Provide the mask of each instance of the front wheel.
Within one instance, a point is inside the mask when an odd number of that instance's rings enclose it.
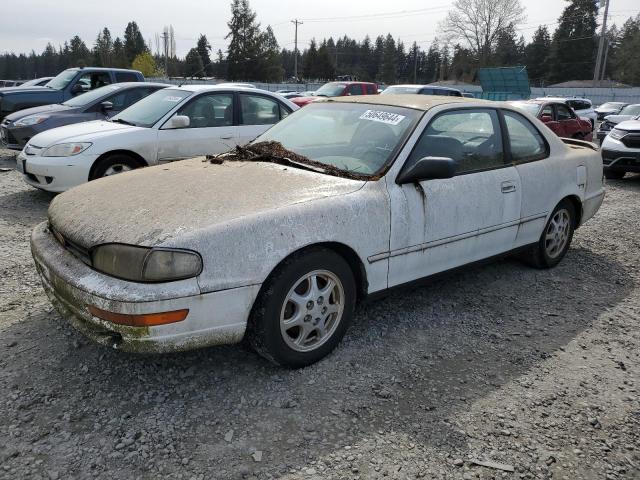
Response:
[[[90,180],[94,180],[100,178],[130,171],[141,166],[134,158],[124,154],[113,154],[98,160],[93,169]]]
[[[537,268],[551,268],[556,266],[564,257],[570,246],[574,232],[576,215],[574,206],[569,200],[563,200],[553,211],[537,244],[528,252],[527,259],[528,263]]]
[[[248,341],[259,354],[276,364],[294,368],[300,368],[316,362],[330,353],[338,344],[344,335],[352,319],[355,306],[356,290],[354,275],[345,259],[331,250],[318,248],[294,256],[284,262],[265,283],[251,313],[247,333]]]

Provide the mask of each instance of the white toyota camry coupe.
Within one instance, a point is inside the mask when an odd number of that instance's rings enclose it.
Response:
[[[35,228],[30,245],[46,291],[59,310],[92,339],[118,349],[140,352],[165,352],[248,340],[260,354],[277,364],[298,367],[314,363],[334,349],[347,330],[357,302],[368,295],[488,258],[521,251],[539,269],[558,265],[569,248],[574,230],[595,214],[604,199],[602,159],[592,143],[559,138],[535,118],[507,104],[451,97],[392,95],[343,98],[317,101],[289,116],[249,144],[219,156],[149,168],[91,182],[54,198],[46,221]]]

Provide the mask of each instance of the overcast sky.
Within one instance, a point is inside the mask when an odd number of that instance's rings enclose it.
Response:
[[[28,52],[34,49],[40,53],[49,41],[56,47],[77,33],[91,49],[99,30],[107,26],[114,37],[121,36],[128,21],[135,19],[147,41],[151,40],[154,51],[155,34],[161,32],[164,25],[173,24],[176,33],[177,53],[182,57],[194,45],[200,32],[207,36],[214,50],[226,48],[227,21],[230,15],[230,0],[108,0],[58,0],[3,0],[0,34],[0,51]],[[262,26],[271,25],[281,46],[292,49],[294,44],[294,25],[289,21],[297,17],[305,23],[299,27],[299,48],[303,49],[312,38],[320,39],[330,36],[338,37],[346,34],[359,40],[368,34],[372,37],[389,32],[409,45],[415,40],[425,50],[437,34],[437,27],[451,5],[453,0],[399,0],[394,2],[373,0],[363,1],[327,0],[308,2],[297,0],[251,0],[250,4],[255,11]],[[528,40],[539,24],[547,24],[552,32],[566,2],[561,0],[524,0],[527,10],[527,22],[519,27]],[[610,20],[620,25],[628,17],[640,11],[639,0],[611,0]]]

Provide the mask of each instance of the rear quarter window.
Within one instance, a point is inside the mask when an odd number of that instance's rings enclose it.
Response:
[[[116,82],[135,82],[140,81],[139,77],[135,73],[131,72],[115,72],[115,76]]]

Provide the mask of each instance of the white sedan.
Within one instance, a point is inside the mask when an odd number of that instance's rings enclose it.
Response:
[[[37,188],[53,192],[62,192],[87,181],[143,167],[197,156],[217,154],[250,141],[299,107],[275,93],[236,85],[210,86],[189,86],[165,88],[154,93],[108,120],[82,123],[52,129],[32,137],[17,158],[17,167],[26,182]]]
[[[259,353],[277,364],[298,367],[318,361],[336,347],[352,319],[355,303],[367,296],[473,262],[513,252],[523,252],[533,265],[543,269],[558,265],[569,248],[574,230],[594,215],[603,201],[602,160],[592,143],[559,138],[535,118],[505,103],[432,96],[389,95],[339,98],[315,102],[283,120],[247,146],[211,159],[194,159],[90,182],[54,198],[47,221],[36,227],[30,240],[36,265],[50,299],[74,325],[96,341],[126,351],[165,352],[240,341],[245,335]]]

